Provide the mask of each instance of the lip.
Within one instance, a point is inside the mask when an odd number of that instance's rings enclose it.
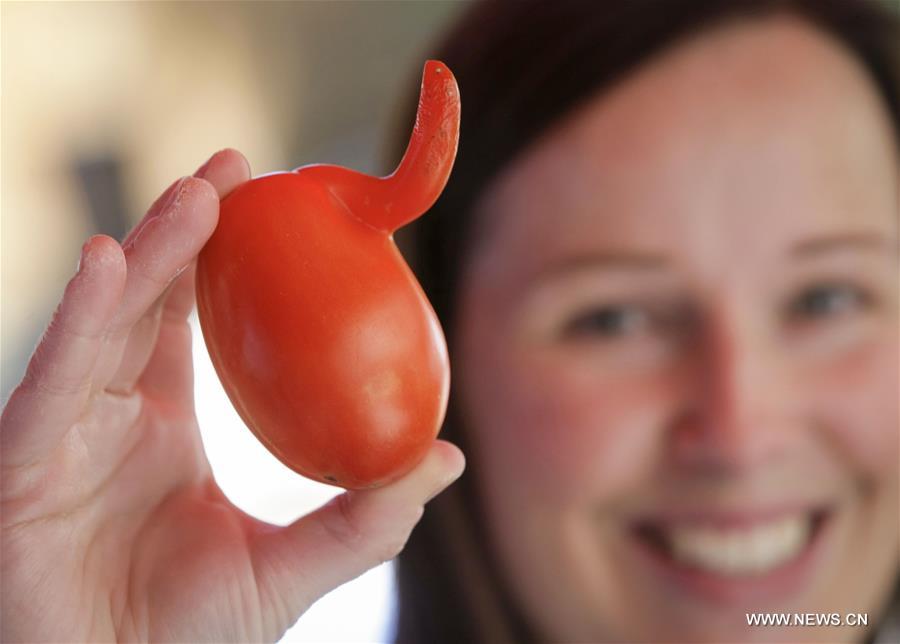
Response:
[[[723,606],[747,608],[748,604],[779,602],[807,587],[822,557],[833,528],[835,509],[830,505],[790,509],[785,508],[759,511],[714,513],[689,511],[656,515],[649,519],[640,519],[630,524],[626,539],[629,545],[629,553],[637,565],[651,576],[681,594],[687,593],[705,602]],[[740,528],[785,517],[800,511],[813,514],[813,526],[809,541],[797,555],[768,572],[745,576],[731,576],[691,567],[675,560],[645,536],[644,529],[649,522],[658,526],[685,523],[721,528]]]

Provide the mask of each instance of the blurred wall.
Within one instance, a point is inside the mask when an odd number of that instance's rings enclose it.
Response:
[[[175,178],[190,173],[213,152],[226,146],[236,147],[249,158],[254,175],[313,162],[334,162],[370,172],[381,172],[385,140],[396,122],[396,108],[419,73],[429,46],[466,3],[426,0],[401,2],[183,2],[49,3],[4,1],[0,6],[0,174],[0,353],[2,357],[0,389],[4,400],[21,375],[27,359],[76,265],[81,244],[90,235],[101,231],[120,238],[156,196]]]

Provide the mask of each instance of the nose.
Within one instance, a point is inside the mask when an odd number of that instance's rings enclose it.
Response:
[[[700,470],[717,474],[737,474],[777,460],[785,453],[793,435],[786,357],[768,340],[762,324],[751,315],[719,312],[708,320],[698,334],[690,366],[690,377],[685,382],[685,405],[671,432],[671,456],[677,464],[695,471]]]

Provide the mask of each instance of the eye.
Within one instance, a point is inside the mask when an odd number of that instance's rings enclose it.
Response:
[[[574,318],[565,326],[564,335],[569,336],[599,336],[605,338],[615,338],[643,331],[650,323],[650,316],[639,307],[620,305],[613,305],[596,308]]]
[[[851,285],[833,284],[823,284],[813,286],[804,290],[789,303],[789,313],[792,318],[813,321],[826,319],[844,315],[867,308],[870,302],[868,295],[860,289]]]

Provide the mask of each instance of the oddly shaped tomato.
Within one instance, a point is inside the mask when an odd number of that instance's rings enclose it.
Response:
[[[221,204],[219,225],[199,257],[196,283],[199,318],[212,361],[226,391],[244,421],[263,444],[287,466],[308,478],[349,488],[376,487],[405,474],[421,460],[437,434],[445,413],[449,386],[448,356],[440,325],[424,293],[393,242],[392,231],[421,215],[433,204],[446,184],[457,149],[460,107],[458,89],[452,73],[441,62],[429,61],[425,66],[416,122],[407,151],[395,173],[381,179],[336,166],[314,165],[258,177],[236,188]]]

